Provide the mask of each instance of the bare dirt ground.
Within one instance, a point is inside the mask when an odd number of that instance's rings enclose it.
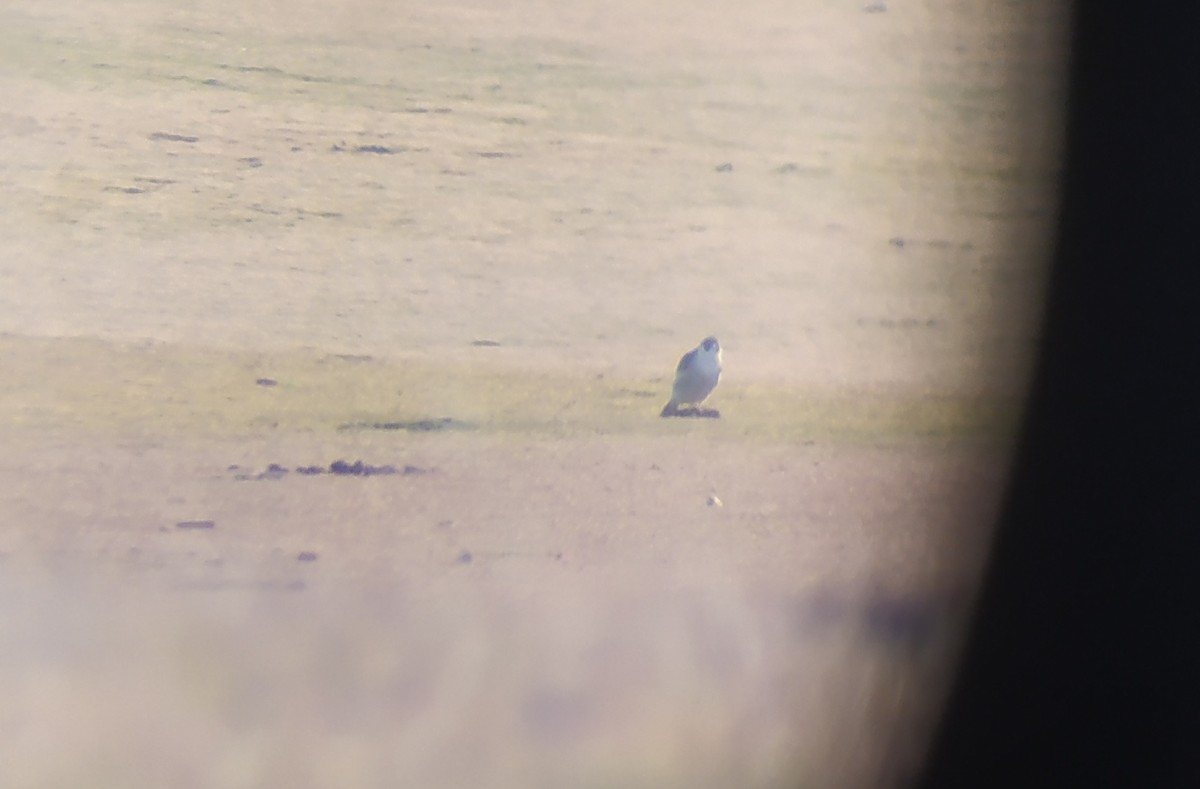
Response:
[[[0,763],[13,786],[881,786],[905,780],[921,755],[984,555],[1030,363],[1054,209],[1066,9],[1050,4],[893,3],[880,13],[846,2],[413,4],[63,2],[0,7],[0,231],[0,482]],[[677,357],[709,333],[722,338],[727,374],[712,399],[721,420],[658,419]],[[368,476],[299,473],[341,459],[395,471]]]

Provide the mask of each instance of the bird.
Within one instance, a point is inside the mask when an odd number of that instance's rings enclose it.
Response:
[[[663,407],[660,417],[681,415],[680,406],[691,405],[696,409],[689,413],[717,416],[717,412],[700,412],[699,407],[716,387],[719,381],[722,370],[721,348],[717,339],[711,336],[706,338],[695,348],[683,355],[678,364],[670,401]]]

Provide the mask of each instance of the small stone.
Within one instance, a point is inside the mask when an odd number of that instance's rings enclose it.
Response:
[[[707,505],[711,507],[722,507],[723,503],[718,497],[714,495],[710,495],[707,499]]]
[[[182,529],[211,529],[215,528],[215,522],[211,520],[191,520],[189,521],[182,521],[177,523],[175,527]]]
[[[271,463],[263,473],[259,475],[259,478],[264,479],[279,479],[289,473],[288,469],[277,463]]]
[[[457,558],[457,562],[461,564],[470,564],[473,560],[473,555],[468,551],[463,551]]]
[[[372,145],[362,145],[358,146],[353,150],[357,153],[363,153],[389,155],[401,152],[407,149],[402,146],[395,148],[387,146],[370,144]]]
[[[357,461],[352,464],[344,460],[336,460],[329,467],[330,473],[338,475],[361,475],[363,472],[363,464],[361,460]]]
[[[149,139],[156,141],[167,141],[191,143],[197,143],[199,138],[195,136],[163,132],[156,132],[149,135]]]
[[[318,557],[318,553],[311,551],[301,551],[297,556],[297,560],[303,562],[309,562],[316,561]]]

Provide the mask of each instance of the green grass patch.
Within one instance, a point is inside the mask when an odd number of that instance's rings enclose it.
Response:
[[[219,437],[258,435],[275,431],[321,432],[383,430],[435,433],[448,426],[454,431],[553,437],[574,437],[605,434],[684,435],[698,432],[726,440],[815,441],[888,441],[973,438],[1004,440],[1013,435],[1019,404],[1005,398],[803,389],[775,384],[726,380],[709,403],[722,411],[722,419],[663,419],[657,416],[668,391],[666,381],[578,372],[521,369],[495,362],[475,363],[467,356],[448,360],[386,359],[308,351],[270,353],[230,351],[156,343],[117,344],[91,339],[44,339],[0,336],[0,353],[7,374],[0,386],[0,420],[13,427],[41,431],[81,431],[85,433]]]

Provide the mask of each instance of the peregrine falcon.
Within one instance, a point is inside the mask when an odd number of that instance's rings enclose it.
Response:
[[[716,338],[710,336],[703,340],[699,346],[685,354],[678,364],[670,401],[665,405],[660,415],[664,417],[688,415],[714,417],[719,416],[719,412],[712,409],[705,410],[699,407],[718,384],[722,370],[720,346]],[[690,405],[692,408],[680,409],[683,405]]]

